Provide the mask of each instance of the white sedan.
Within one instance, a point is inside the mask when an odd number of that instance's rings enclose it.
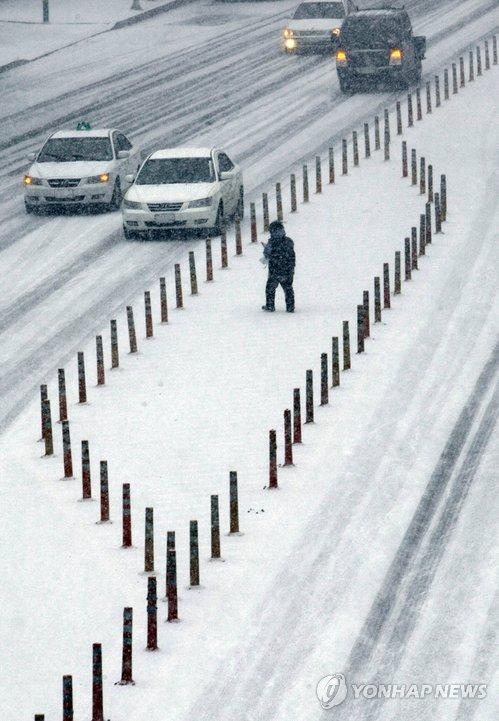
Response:
[[[292,18],[282,34],[282,49],[288,53],[303,50],[319,51],[324,50],[335,50],[338,43],[342,24],[347,15],[357,9],[351,0],[306,0],[297,7]]]
[[[121,206],[122,195],[127,186],[126,176],[136,171],[140,164],[140,152],[123,133],[115,129],[92,129],[87,124],[83,124],[86,129],[57,131],[49,137],[39,152],[31,155],[32,164],[23,178],[25,207],[29,214],[48,207],[101,204],[108,209],[117,209]]]
[[[122,208],[124,233],[126,238],[133,238],[155,230],[180,228],[189,229],[206,229],[213,234],[218,234],[223,223],[231,217],[237,216],[242,219],[244,212],[244,194],[242,173],[240,168],[232,162],[226,153],[218,149],[202,148],[174,148],[155,151],[145,160],[136,177],[127,179],[134,182],[125,195]]]

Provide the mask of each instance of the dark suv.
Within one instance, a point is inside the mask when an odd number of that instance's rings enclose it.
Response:
[[[343,92],[352,92],[363,78],[371,85],[379,80],[402,87],[419,82],[421,78],[422,64],[426,47],[426,37],[414,36],[409,16],[405,9],[384,6],[373,9],[359,10],[346,18],[341,29],[339,48],[336,52],[336,64],[340,87]]]

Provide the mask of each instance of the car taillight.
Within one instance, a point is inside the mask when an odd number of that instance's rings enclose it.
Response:
[[[336,61],[337,65],[346,65],[347,63],[347,56],[346,51],[342,50],[337,50],[336,55]]]
[[[401,65],[402,61],[402,54],[403,56],[402,50],[398,48],[395,48],[390,51],[390,65]]]

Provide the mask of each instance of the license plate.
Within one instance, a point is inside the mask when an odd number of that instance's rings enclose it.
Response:
[[[174,222],[176,219],[175,214],[171,213],[156,213],[154,216],[155,221],[160,222]]]

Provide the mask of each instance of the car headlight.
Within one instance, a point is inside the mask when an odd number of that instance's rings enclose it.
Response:
[[[212,205],[213,201],[213,197],[209,197],[200,199],[188,202],[188,206],[189,208],[193,208],[206,207]]]
[[[340,33],[340,28],[338,27],[334,27],[331,32],[331,36],[335,38],[339,37]]]
[[[37,186],[42,185],[42,179],[26,174],[24,177],[23,182],[25,186]]]
[[[86,182],[88,184],[106,183],[109,181],[110,177],[109,173],[106,172],[96,176],[87,177]]]
[[[289,28],[285,28],[283,32],[284,39],[285,38],[291,38],[295,35],[294,34],[293,30]]]
[[[129,209],[138,209],[136,210],[142,209],[142,203],[128,200],[124,198],[123,203],[123,207]]]

